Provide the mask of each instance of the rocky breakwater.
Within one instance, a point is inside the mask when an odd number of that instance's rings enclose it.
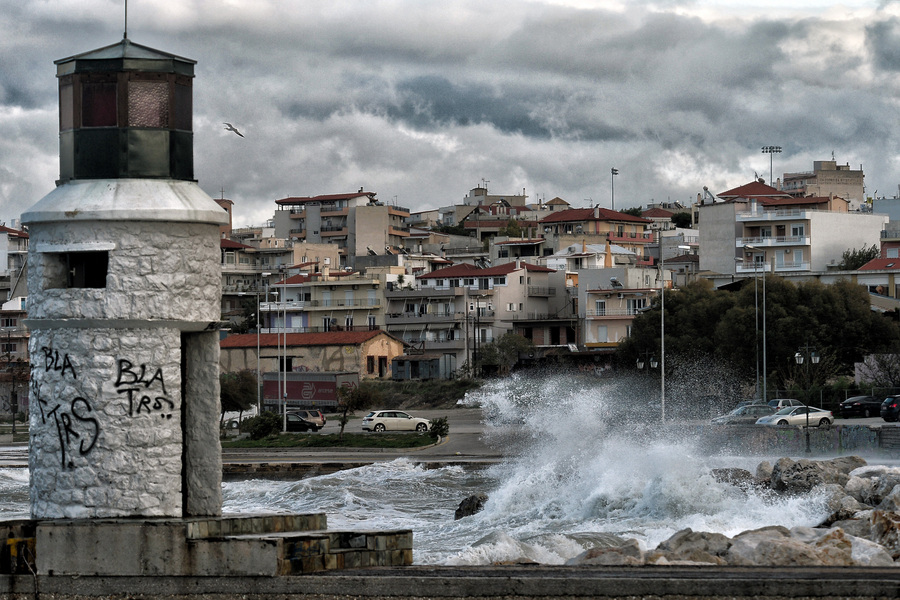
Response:
[[[870,466],[860,457],[843,457],[824,461],[780,459],[773,465],[766,460],[758,466],[755,474],[743,469],[716,469],[712,474],[720,482],[737,487],[743,492],[775,497],[785,494],[814,494],[820,496],[830,515],[815,527],[798,527],[768,526],[743,532],[731,537],[719,533],[699,532],[688,529],[679,531],[653,549],[644,549],[638,540],[621,538],[608,546],[589,549],[566,563],[577,565],[663,565],[802,566],[900,566],[900,472],[900,468]]]

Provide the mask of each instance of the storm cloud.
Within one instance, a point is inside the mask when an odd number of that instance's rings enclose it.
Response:
[[[900,66],[900,7],[891,2],[761,4],[699,0],[692,2],[497,1],[453,0],[438,3],[413,0],[283,2],[275,0],[148,0],[129,3],[128,36],[132,41],[198,60],[194,91],[195,175],[207,193],[235,201],[235,226],[258,225],[271,216],[278,197],[346,192],[361,187],[416,211],[456,202],[483,179],[494,193],[526,193],[534,200],[561,197],[576,206],[610,203],[610,167],[617,167],[616,208],[644,205],[654,200],[692,201],[705,185],[715,193],[750,181],[756,173],[768,179],[769,159],[759,147],[776,143],[784,149],[775,159],[774,174],[810,170],[814,160],[834,159],[865,169],[868,193],[893,195],[900,181],[895,100]],[[15,218],[51,189],[58,174],[55,60],[119,41],[125,28],[121,0],[51,0],[27,3],[0,1],[0,221]],[[232,122],[246,135],[243,139],[224,131],[222,121]]]

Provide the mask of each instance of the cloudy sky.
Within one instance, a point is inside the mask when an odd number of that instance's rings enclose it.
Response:
[[[235,226],[259,225],[272,215],[276,198],[365,190],[415,211],[456,203],[483,180],[493,194],[526,192],[532,200],[561,197],[575,206],[611,205],[610,169],[616,167],[615,205],[617,209],[668,200],[690,203],[706,185],[714,194],[769,174],[770,158],[760,147],[779,144],[784,152],[774,156],[774,174],[811,170],[813,161],[831,159],[865,170],[868,195],[895,196],[900,182],[898,99],[900,89],[900,2],[859,0],[839,2],[796,0],[533,0],[131,0],[128,4],[128,37],[134,42],[197,60],[194,94],[195,175],[205,192],[235,201]],[[51,190],[59,173],[55,60],[122,40],[124,0],[0,0],[0,220],[8,223]],[[244,139],[222,129],[224,120],[237,125]]]

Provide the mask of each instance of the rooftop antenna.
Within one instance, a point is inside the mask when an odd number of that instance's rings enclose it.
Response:
[[[123,39],[127,39],[127,0],[124,0],[124,28]]]

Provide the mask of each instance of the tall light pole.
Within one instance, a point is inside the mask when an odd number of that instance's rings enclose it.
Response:
[[[809,358],[806,368],[807,374],[807,382],[809,382],[809,363],[818,364],[820,357],[814,348],[807,343],[796,352],[794,356],[796,363],[799,365],[803,364],[805,358]],[[805,429],[806,435],[806,453],[811,454],[809,430],[809,403],[807,398],[805,409],[806,411],[806,425]],[[809,390],[807,390],[807,396],[809,396]]]
[[[773,172],[773,155],[776,153],[781,153],[783,149],[779,146],[768,146],[763,146],[761,150],[763,154],[770,154],[770,176],[769,185],[774,187]]]
[[[754,347],[755,351],[756,367],[755,399],[760,399],[760,369],[759,346],[759,277],[758,262],[752,252],[757,249],[751,245],[744,245],[744,250],[750,252],[753,263],[754,275],[754,289],[755,311],[755,342]]]
[[[615,197],[614,190],[614,181],[615,177],[619,172],[617,168],[611,168],[611,208],[614,212],[615,208],[614,201]]]

